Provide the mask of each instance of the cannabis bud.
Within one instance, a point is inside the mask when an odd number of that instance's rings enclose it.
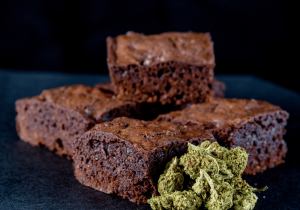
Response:
[[[182,183],[184,182],[183,170],[181,169],[179,165],[179,161],[177,157],[174,157],[171,161],[167,163],[166,168],[164,171],[164,172],[160,177],[158,181],[158,192],[162,195],[167,193],[171,193],[177,191],[182,191],[183,187]]]
[[[231,150],[228,150],[217,143],[211,143],[205,140],[199,147],[188,143],[188,152],[179,159],[175,156],[166,166],[166,168],[158,181],[158,190],[161,196],[153,196],[148,202],[153,210],[174,209],[186,209],[190,210],[197,209],[203,204],[207,210],[223,210],[231,208],[238,210],[252,210],[258,199],[254,192],[267,190],[267,187],[260,190],[251,187],[246,181],[241,178],[241,174],[245,170],[248,159],[248,155],[243,148],[237,147]]]
[[[201,206],[202,202],[202,200],[197,196],[195,192],[191,191],[177,191],[172,193],[159,196],[152,196],[152,198],[148,200],[148,202],[151,206],[152,209],[157,210],[169,209],[188,210],[196,210]]]

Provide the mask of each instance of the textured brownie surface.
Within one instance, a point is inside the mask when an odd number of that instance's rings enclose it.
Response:
[[[16,101],[16,108],[17,114],[16,121],[18,133],[21,139],[34,145],[45,146],[60,155],[65,155],[70,159],[72,156],[71,143],[76,136],[81,135],[96,123],[111,120],[120,116],[137,117],[139,110],[138,104],[131,102],[123,102],[112,98],[112,95],[104,92],[96,88],[80,85],[69,86],[65,86],[53,89],[45,90],[39,95],[34,97],[21,99]]]
[[[198,105],[194,105],[181,111],[177,111],[157,117],[157,121],[162,122],[167,121],[172,122],[178,125],[186,125],[204,128],[212,132],[218,142],[222,145],[230,149],[239,146],[245,148],[249,156],[247,167],[244,173],[247,174],[255,174],[284,162],[283,159],[287,151],[287,147],[285,141],[282,139],[285,132],[284,126],[286,125],[289,114],[281,108],[262,101],[238,99],[219,99],[206,103]]]
[[[116,55],[116,63],[121,64],[137,64],[148,65],[152,63],[170,60],[179,60],[196,63],[199,63],[203,65],[209,64],[214,66],[215,60],[213,49],[213,44],[209,33],[200,33],[186,32],[188,33],[170,32],[164,33],[157,35],[144,35],[139,33],[129,32],[124,35],[120,35],[116,38],[117,46],[115,53]]]
[[[121,35],[115,38],[107,37],[107,50],[108,54],[107,61],[111,79],[118,98],[135,101],[152,103],[159,102],[163,104],[172,103],[179,105],[190,103],[204,102],[210,98],[212,94],[213,70],[215,66],[215,62],[213,48],[213,44],[209,33],[196,33],[190,32],[184,33],[172,32],[155,35],[146,35],[130,32],[124,35]]]
[[[157,123],[130,119],[125,117],[121,117],[109,122],[102,123],[97,125],[92,129],[88,131],[76,140],[73,147],[74,151],[74,173],[79,182],[85,185],[107,193],[114,193],[132,201],[138,203],[145,203],[150,198],[152,194],[158,195],[157,188],[157,181],[160,174],[165,166],[166,162],[170,161],[172,157],[181,155],[187,151],[187,142],[197,145],[207,140],[212,142],[215,141],[212,135],[207,133],[203,130],[190,128],[187,126],[177,126],[169,122]]]

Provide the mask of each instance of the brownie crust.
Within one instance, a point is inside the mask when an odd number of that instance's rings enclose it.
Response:
[[[71,86],[65,86],[48,90],[44,90],[40,95],[29,98],[20,99],[15,102],[17,114],[16,121],[17,132],[22,140],[36,146],[44,146],[60,155],[65,156],[71,159],[73,154],[71,146],[74,139],[93,127],[96,123],[100,123],[104,121],[108,121],[120,116],[136,117],[139,113],[139,105],[133,102],[123,102],[112,98],[111,95],[92,87],[80,85],[75,85]]]
[[[180,156],[186,152],[188,142],[197,145],[207,140],[216,142],[213,136],[200,129],[194,129],[187,126],[177,126],[171,123],[166,122],[162,123],[149,122],[121,117],[109,122],[99,124],[74,141],[74,173],[79,182],[82,184],[107,193],[114,193],[133,202],[140,204],[145,204],[152,194],[158,195],[157,186],[158,179],[164,168],[166,163],[171,160],[174,156]]]
[[[111,79],[115,89],[118,98],[124,100],[131,100],[141,102],[169,104],[174,103],[178,105],[208,101],[212,94],[213,70],[215,66],[215,61],[213,49],[213,44],[209,33],[195,33],[191,32],[183,33],[171,32],[158,35],[146,35],[130,32],[125,35],[121,35],[115,38],[107,37],[107,62]]]
[[[217,99],[208,103],[194,105],[181,111],[176,111],[159,116],[155,121],[162,122],[168,121],[178,125],[184,125],[203,128],[212,133],[220,145],[224,146],[229,149],[239,146],[244,148],[249,155],[248,163],[244,174],[250,174],[254,175],[267,169],[272,168],[284,162],[283,158],[285,157],[287,150],[287,146],[283,138],[286,131],[284,128],[287,122],[289,114],[277,106],[272,105],[267,102],[253,100],[235,99]]]

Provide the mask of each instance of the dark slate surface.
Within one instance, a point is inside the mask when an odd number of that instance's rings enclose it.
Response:
[[[108,75],[68,74],[31,72],[27,73],[21,71],[15,72],[0,70],[0,102],[1,106],[0,113],[0,210],[13,209],[140,209],[150,209],[150,205],[137,205],[114,195],[109,195],[81,185],[73,176],[72,163],[66,159],[58,156],[44,148],[33,147],[19,139],[15,130],[15,119],[14,103],[16,99],[38,94],[44,89],[63,85],[80,84],[93,85],[101,81],[109,80]],[[257,175],[245,177],[250,184],[259,188],[267,185],[270,189],[258,194],[259,199],[255,209],[300,209],[300,136],[299,132],[300,126],[300,94],[252,76],[224,75],[217,75],[218,79],[225,82],[227,86],[226,96],[230,97],[265,100],[280,106],[291,114],[288,122],[286,139],[289,151],[286,159],[286,163]]]

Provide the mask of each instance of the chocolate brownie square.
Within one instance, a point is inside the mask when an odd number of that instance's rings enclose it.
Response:
[[[178,105],[203,102],[209,99],[212,93],[213,71],[215,64],[215,60],[212,41],[209,33],[200,33],[188,32],[184,33],[174,32],[170,32],[157,35],[147,35],[131,32],[124,35],[120,35],[115,38],[107,37],[107,62],[111,79],[119,99],[131,100],[141,102],[169,104],[174,103]]]
[[[62,156],[67,156],[70,160],[72,157],[72,151],[71,144],[75,137],[82,134],[91,128],[97,123],[108,121],[120,116],[135,117],[139,114],[139,104],[132,102],[125,102],[113,99],[111,94],[105,93],[96,88],[80,85],[75,85],[71,86],[65,86],[48,90],[44,90],[40,95],[29,98],[20,99],[16,101],[16,109],[17,113],[16,120],[16,125],[18,134],[22,140],[36,146],[44,146]]]
[[[194,127],[204,128],[212,133],[220,145],[224,146],[229,149],[237,147],[243,147],[249,155],[248,163],[244,174],[255,174],[263,171],[268,168],[272,168],[284,162],[283,158],[285,157],[287,151],[287,147],[283,137],[286,131],[284,128],[290,115],[279,107],[263,101],[239,99],[217,99],[207,103],[194,105],[181,111],[176,111],[161,115],[155,120],[159,122],[171,122],[177,125],[196,126]]]
[[[180,156],[186,152],[188,142],[197,145],[207,140],[215,142],[214,138],[211,134],[207,134],[204,130],[191,128],[187,126],[177,126],[171,123],[166,122],[162,123],[149,122],[121,117],[108,122],[99,124],[85,133],[74,142],[74,174],[81,184],[88,186],[106,193],[114,193],[124,198],[136,203],[146,203],[152,194],[159,195],[157,189],[157,181],[167,162],[171,160],[174,156]]]

